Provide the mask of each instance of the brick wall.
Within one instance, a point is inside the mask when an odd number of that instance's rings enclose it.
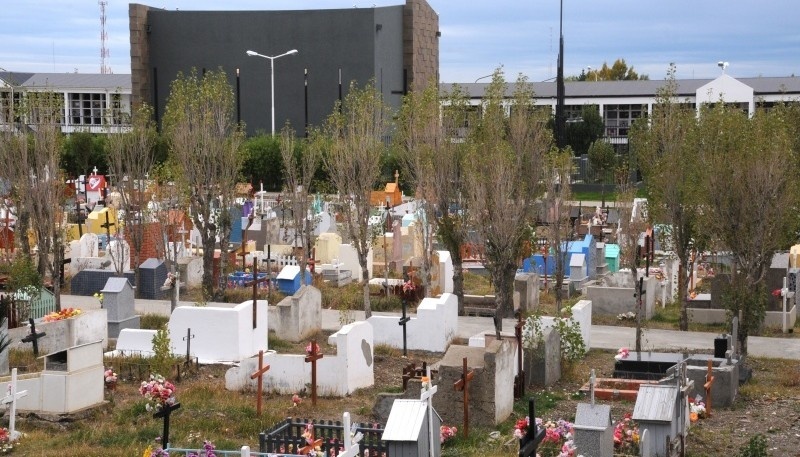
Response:
[[[408,69],[408,90],[421,90],[433,81],[438,83],[439,53],[439,20],[438,15],[425,0],[407,0],[404,7],[403,36],[404,68]]]

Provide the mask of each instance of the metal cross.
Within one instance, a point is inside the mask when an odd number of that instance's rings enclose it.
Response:
[[[180,408],[180,403],[175,403],[171,404],[165,404],[155,413],[153,415],[154,418],[163,418],[163,431],[162,438],[163,448],[166,449],[169,447],[169,433],[170,417],[172,412]]]
[[[38,339],[45,336],[46,334],[45,332],[41,332],[37,333],[35,327],[34,319],[29,317],[30,330],[30,334],[20,340],[25,343],[33,343],[33,348],[34,356],[38,357],[39,353],[38,344]]]
[[[191,328],[187,328],[187,335],[182,339],[187,342],[185,343],[187,344],[186,349],[186,363],[188,364],[190,361],[190,340],[194,338],[196,336],[195,335],[191,333]]]

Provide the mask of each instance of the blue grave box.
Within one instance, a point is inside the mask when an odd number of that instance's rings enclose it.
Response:
[[[300,267],[296,265],[286,265],[278,275],[277,278],[278,289],[283,293],[287,295],[293,295],[300,289],[301,285]],[[311,284],[312,280],[310,272],[306,269],[305,273],[306,277],[306,284]]]

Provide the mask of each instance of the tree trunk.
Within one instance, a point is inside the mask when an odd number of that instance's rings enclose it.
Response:
[[[682,331],[688,331],[688,314],[687,307],[688,309],[687,290],[687,270],[685,260],[685,258],[679,258],[678,275],[678,300],[680,304],[680,308],[679,329]]]
[[[202,241],[202,245],[204,250],[203,255],[203,275],[202,282],[203,298],[207,300],[213,298],[214,288],[213,283],[214,279],[213,274],[213,266],[214,254],[215,240],[213,236],[209,237],[205,237]]]
[[[363,297],[364,310],[365,314],[365,319],[369,319],[372,315],[370,299],[369,274],[369,272],[366,266],[366,258],[362,267],[362,275]]]
[[[458,316],[464,316],[464,282],[463,263],[460,255],[456,256],[452,256],[452,250],[451,253],[454,271],[453,276],[453,293],[456,295],[458,303]]]
[[[502,320],[513,308],[513,280],[516,269],[516,265],[512,264],[510,269],[508,265],[504,266],[500,266],[492,272],[492,282],[495,288],[495,300],[496,306],[494,314],[494,320],[496,336],[499,340],[502,329]]]

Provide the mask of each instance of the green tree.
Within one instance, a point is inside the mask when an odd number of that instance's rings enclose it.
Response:
[[[241,168],[242,155],[240,151],[244,136],[234,117],[234,93],[223,70],[206,72],[202,77],[193,69],[189,75],[180,74],[172,84],[163,122],[165,135],[169,140],[172,154],[177,165],[178,179],[189,198],[189,206],[195,228],[199,231],[203,252],[203,273],[202,284],[205,298],[214,298],[213,260],[217,237],[221,251],[219,271],[224,275],[228,261],[228,243],[232,226],[228,209],[233,204],[234,192]],[[224,292],[227,281],[220,280],[220,293]]]
[[[590,145],[603,136],[605,130],[605,126],[597,105],[583,105],[581,112],[581,118],[574,121],[568,122],[565,130],[566,144],[570,146],[577,157],[588,153]]]
[[[242,175],[252,183],[254,189],[260,190],[260,183],[264,185],[264,190],[270,192],[278,192],[282,190],[284,183],[284,166],[281,154],[279,137],[261,133],[256,136],[250,138],[245,141],[243,147],[244,155],[242,167]]]
[[[588,155],[589,164],[595,175],[595,180],[601,182],[601,191],[602,201],[605,202],[605,198],[604,191],[609,172],[614,168],[616,160],[616,154],[612,145],[606,141],[600,140],[596,140],[589,146]]]
[[[582,79],[579,77],[580,80],[593,81],[610,81],[633,80],[648,80],[649,76],[644,74],[640,75],[635,71],[633,66],[628,67],[625,59],[619,58],[610,66],[605,61],[599,69],[591,70],[581,73]]]
[[[80,175],[89,175],[96,166],[99,174],[105,174],[108,168],[106,149],[106,135],[98,135],[83,131],[77,131],[69,135],[63,143],[63,152],[60,161],[61,166],[67,176],[76,178]]]
[[[351,83],[349,91],[342,104],[338,104],[325,122],[324,134],[328,139],[329,149],[324,159],[332,184],[343,200],[340,206],[344,220],[345,235],[355,248],[362,271],[361,281],[365,314],[368,319],[372,313],[369,294],[369,273],[367,261],[373,242],[374,233],[370,228],[368,223],[371,210],[370,195],[380,175],[380,160],[387,150],[382,138],[387,130],[385,118],[388,108],[383,104],[381,96],[371,82],[360,89],[355,83]]]
[[[743,354],[747,355],[747,337],[758,330],[763,320],[767,295],[765,279],[773,254],[795,243],[800,224],[793,208],[800,206],[800,174],[797,168],[786,165],[795,162],[798,152],[795,148],[794,127],[789,123],[791,112],[780,106],[770,110],[758,110],[752,118],[737,107],[720,102],[711,107],[704,107],[701,112],[695,146],[704,166],[702,195],[704,199],[703,222],[707,229],[718,236],[722,244],[733,255],[731,290],[727,305],[733,315],[740,315],[739,342]]]
[[[512,314],[513,281],[533,217],[536,197],[542,192],[539,185],[544,157],[552,144],[552,133],[540,111],[534,109],[532,87],[523,76],[518,79],[510,106],[510,113],[506,117],[506,84],[501,68],[494,73],[483,100],[483,115],[469,139],[467,163],[467,185],[471,219],[479,238],[483,243],[483,260],[491,278],[496,297],[494,323],[497,336],[502,331],[502,318]]]
[[[680,330],[688,330],[687,299],[688,272],[687,267],[692,249],[702,249],[701,233],[699,229],[699,218],[702,202],[698,184],[703,175],[699,173],[700,165],[696,151],[690,142],[690,136],[696,126],[696,117],[693,108],[676,100],[677,83],[674,77],[675,69],[674,64],[669,70],[666,85],[659,90],[649,123],[645,120],[635,122],[630,137],[631,149],[636,156],[644,177],[648,199],[648,213],[651,223],[662,224],[662,235],[679,260],[678,281],[678,300],[681,305]]]
[[[572,198],[570,182],[573,154],[568,147],[563,150],[553,149],[547,154],[544,166],[545,173],[543,178],[545,194],[542,200],[544,204],[547,221],[547,226],[543,233],[553,254],[555,283],[554,287],[557,309],[561,310],[562,300],[563,302],[562,291],[567,268],[567,255],[569,251],[569,244],[574,231],[571,218],[571,207],[570,202]]]

